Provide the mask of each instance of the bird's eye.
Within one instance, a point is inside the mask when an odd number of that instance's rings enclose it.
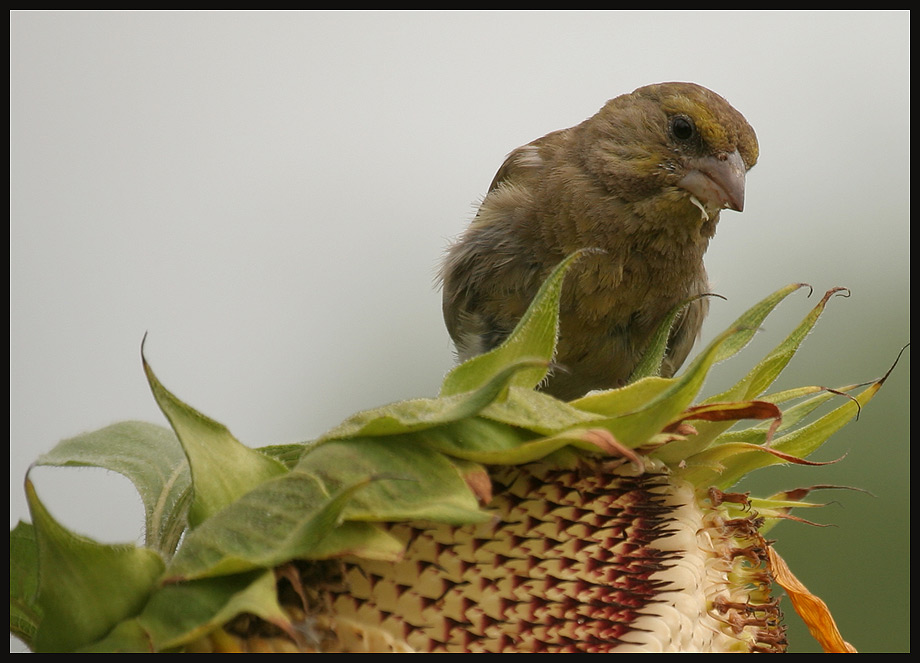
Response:
[[[695,134],[695,127],[692,121],[689,117],[682,115],[677,115],[671,119],[671,131],[673,136],[679,140],[683,141],[692,138]]]

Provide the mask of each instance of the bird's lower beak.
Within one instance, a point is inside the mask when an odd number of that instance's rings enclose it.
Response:
[[[692,169],[678,182],[678,186],[686,190],[705,205],[709,210],[727,208],[741,212],[743,210],[746,167],[738,151],[736,150],[731,153],[722,153],[697,159],[690,163]]]

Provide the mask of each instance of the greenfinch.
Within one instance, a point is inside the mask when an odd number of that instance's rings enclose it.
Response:
[[[441,273],[444,321],[462,360],[495,348],[510,334],[552,269],[567,256],[580,249],[595,249],[576,262],[566,277],[560,304],[559,336],[553,370],[541,388],[556,397],[570,400],[596,389],[614,388],[627,382],[656,330],[674,308],[690,301],[672,326],[661,374],[672,376],[690,353],[709,306],[704,296],[709,290],[703,257],[723,209],[743,210],[746,173],[758,160],[756,133],[741,114],[719,95],[693,83],[672,82],[646,86],[608,101],[598,113],[572,128],[553,132],[511,152],[498,171],[470,226],[449,249]]]

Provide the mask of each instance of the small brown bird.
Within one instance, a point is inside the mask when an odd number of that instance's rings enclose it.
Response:
[[[674,307],[709,290],[703,258],[723,208],[742,211],[746,173],[759,158],[756,135],[743,116],[718,94],[696,84],[672,82],[647,86],[608,101],[596,115],[569,129],[553,132],[513,151],[501,167],[469,228],[450,248],[441,273],[445,322],[462,360],[489,350],[501,343],[520,319],[546,277],[561,260],[580,248],[601,249],[579,260],[567,275],[560,306],[560,327],[555,370],[542,389],[562,399],[578,398],[591,390],[618,387],[626,382],[659,324]],[[670,376],[681,366],[697,337],[709,303],[702,297],[695,299],[674,324],[662,373]]]

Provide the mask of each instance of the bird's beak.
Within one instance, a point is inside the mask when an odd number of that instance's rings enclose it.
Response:
[[[741,212],[743,210],[746,167],[739,153],[736,149],[731,153],[722,152],[717,154],[693,160],[690,164],[691,170],[678,182],[678,186],[686,190],[705,205],[709,210],[727,208]]]

